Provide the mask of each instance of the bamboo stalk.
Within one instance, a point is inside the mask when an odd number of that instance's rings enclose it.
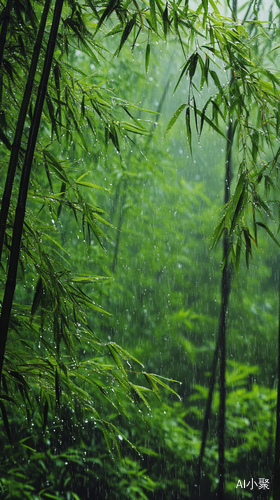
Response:
[[[24,126],[33,87],[35,75],[37,68],[39,55],[41,50],[43,37],[45,29],[48,14],[51,2],[51,0],[46,0],[44,6],[37,37],[34,47],[28,78],[26,84],[16,128],[6,179],[4,191],[2,199],[0,214],[0,262],[1,262],[4,239],[8,214],[11,198],[13,185],[19,154]]]
[[[4,358],[9,324],[11,313],[16,282],[17,271],[20,253],[21,242],[28,190],[30,174],[42,112],[44,100],[46,95],[48,81],[50,73],[58,30],[63,4],[63,0],[57,0],[55,6],[52,25],[48,43],[44,65],[37,96],[35,108],[30,130],[25,159],[23,165],[17,205],[13,233],[9,267],[1,313],[0,322],[0,382],[1,382]]]
[[[201,472],[203,461],[205,451],[210,418],[211,418],[211,410],[214,390],[217,366],[219,354],[220,336],[218,335],[217,341],[214,353],[212,364],[209,384],[209,388],[205,411],[203,425],[201,443],[200,452],[198,460],[195,479],[194,484],[194,488],[196,491],[196,496],[199,500],[200,496],[201,480]]]
[[[226,231],[223,240],[223,255],[224,267],[222,272],[221,289],[221,304],[219,326],[217,340],[213,358],[209,386],[203,425],[200,452],[198,460],[194,485],[196,492],[196,497],[200,499],[201,477],[201,472],[206,445],[208,431],[215,383],[215,378],[218,361],[220,358],[220,369],[219,373],[220,393],[219,425],[218,426],[219,450],[218,475],[219,476],[218,495],[219,500],[222,500],[225,486],[224,448],[225,420],[226,383],[225,382],[226,358],[226,316],[230,291],[230,270],[227,261],[227,256],[229,245],[228,233]],[[224,198],[225,204],[229,202],[232,159],[231,153],[232,133],[232,123],[230,119],[229,122],[227,136],[227,149]]]
[[[226,317],[230,291],[230,276],[228,266],[228,259],[229,241],[228,230],[225,229],[223,241],[223,259],[224,265],[222,274],[221,291],[221,305],[219,331],[220,335],[219,350],[219,357],[220,361],[219,368],[219,382],[220,400],[219,411],[218,434],[218,453],[219,457],[218,464],[218,475],[219,481],[217,490],[219,500],[223,500],[225,492],[225,436],[226,414]],[[230,197],[230,188],[232,164],[232,148],[233,134],[232,117],[229,117],[229,121],[227,135],[227,156],[226,161],[225,184],[224,204],[228,204]],[[237,9],[237,0],[233,0],[232,5],[232,18],[236,21]],[[233,71],[231,69],[231,83],[234,78]]]
[[[201,477],[201,472],[206,445],[207,437],[211,415],[211,411],[215,382],[218,359],[220,359],[219,375],[220,393],[219,421],[218,428],[219,450],[218,473],[219,480],[218,487],[218,496],[219,500],[223,500],[224,496],[225,484],[224,447],[226,400],[226,383],[225,379],[226,363],[226,316],[230,291],[230,283],[231,279],[227,261],[229,242],[227,230],[225,230],[223,241],[223,259],[224,265],[222,273],[221,288],[221,304],[219,326],[217,341],[214,353],[209,384],[209,388],[204,417],[202,432],[202,437],[194,484],[194,488],[196,491],[196,497],[200,499]],[[228,125],[227,134],[226,160],[225,165],[224,203],[227,204],[230,197],[230,190],[232,163],[232,142],[233,138],[232,117],[230,117]],[[233,0],[232,7],[232,17],[236,20],[237,8],[237,0]],[[231,82],[234,77],[233,72],[231,72]]]
[[[7,0],[7,3],[4,11],[3,18],[0,35],[0,68],[2,72],[2,70],[1,66],[2,66],[4,50],[5,46],[6,40],[7,31],[10,20],[10,14],[12,6],[13,0]]]

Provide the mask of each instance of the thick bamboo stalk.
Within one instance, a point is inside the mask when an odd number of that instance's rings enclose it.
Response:
[[[9,267],[1,313],[0,322],[0,381],[1,383],[3,364],[9,324],[11,313],[16,282],[18,264],[19,260],[21,242],[29,182],[32,164],[42,112],[44,100],[46,95],[48,81],[50,73],[61,14],[63,4],[63,0],[57,0],[55,6],[53,20],[47,48],[43,71],[41,78],[33,117],[30,130],[26,153],[22,172],[14,225]]]
[[[2,252],[6,226],[12,191],[19,154],[24,126],[33,87],[35,74],[37,69],[38,61],[40,52],[48,14],[51,2],[51,0],[46,0],[44,6],[37,37],[34,47],[29,73],[22,102],[16,128],[8,169],[3,196],[2,199],[0,214],[0,261],[1,263]]]
[[[7,3],[4,11],[3,18],[0,35],[0,70],[2,70],[1,68],[3,60],[4,48],[5,48],[6,38],[8,27],[10,20],[10,14],[12,6],[13,0],[7,0]]]

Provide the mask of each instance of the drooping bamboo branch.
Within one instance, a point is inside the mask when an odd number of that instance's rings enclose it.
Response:
[[[3,364],[9,324],[11,313],[16,282],[17,271],[20,253],[21,242],[28,190],[30,175],[38,132],[40,124],[44,100],[46,95],[48,81],[50,73],[61,15],[63,3],[63,0],[57,0],[55,6],[52,25],[49,37],[45,60],[37,97],[33,118],[31,124],[25,158],[23,165],[17,205],[14,225],[10,259],[8,273],[2,307],[0,321],[0,383],[1,383]]]
[[[13,185],[19,154],[24,126],[33,87],[35,74],[37,69],[39,55],[41,50],[42,42],[51,1],[52,0],[46,0],[44,5],[37,37],[34,47],[29,73],[21,106],[18,119],[13,143],[10,158],[3,196],[2,199],[0,214],[0,263],[1,261],[2,253],[5,233],[8,214],[11,198]]]

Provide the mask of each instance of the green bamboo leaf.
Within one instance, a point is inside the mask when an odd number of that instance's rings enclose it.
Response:
[[[151,23],[153,28],[155,32],[157,32],[157,28],[156,13],[155,4],[155,0],[149,0],[150,9],[151,19]]]
[[[47,157],[58,176],[62,181],[68,184],[69,184],[68,179],[63,166],[49,151],[45,150],[44,151],[44,156]]]
[[[223,95],[224,95],[223,89],[218,76],[216,72],[213,70],[209,70],[211,76],[214,82],[214,83],[219,90],[222,96]]]
[[[71,491],[71,494],[74,500],[81,500],[79,496],[75,493]]]
[[[249,254],[253,259],[252,251],[251,240],[252,236],[251,236],[248,228],[243,228],[243,232],[245,243],[245,250],[246,264],[248,269],[249,267]]]
[[[185,118],[186,120],[187,138],[190,150],[191,155],[192,153],[192,146],[191,131],[190,114],[190,106],[188,106],[187,105]]]
[[[165,39],[167,36],[169,28],[168,11],[168,3],[166,3],[166,6],[162,14],[163,26]]]
[[[159,390],[158,386],[157,385],[153,379],[153,378],[148,375],[150,374],[144,373],[144,375],[152,390],[158,399],[160,400],[160,398],[158,394]]]
[[[59,496],[55,495],[45,492],[44,495],[45,497],[50,498],[56,500],[60,500]]]
[[[224,214],[220,221],[217,224],[214,230],[212,237],[212,243],[210,247],[210,249],[212,249],[216,246],[220,239],[225,229],[225,224],[226,214]]]
[[[121,121],[121,127],[127,130],[131,131],[135,133],[138,133],[142,135],[146,135],[150,134],[150,131],[145,128],[140,122],[141,121],[137,120],[133,117],[132,118],[135,123],[133,123],[125,121]]]
[[[95,389],[97,388],[98,390],[107,401],[117,410],[119,410],[118,409],[111,397],[109,397],[107,392],[103,386],[99,383],[95,381],[94,381],[92,377],[89,378],[82,374],[77,371],[72,370],[71,375],[75,376],[82,381],[83,381],[87,384],[91,385]]]
[[[179,78],[173,91],[174,94],[179,85],[183,77],[187,71],[190,63],[190,57],[186,63],[185,63],[183,67]]]
[[[256,224],[261,227],[265,229],[265,230],[271,238],[276,244],[279,248],[280,246],[280,242],[278,240],[274,235],[270,229],[269,229],[267,225],[261,222],[258,222],[257,220]]]
[[[177,396],[180,400],[180,397],[177,392],[173,390],[170,386],[166,384],[163,380],[167,380],[165,381],[170,382],[181,383],[176,380],[172,379],[169,379],[165,377],[162,377],[162,376],[149,373],[149,377],[157,384],[160,385],[170,392],[171,392]]]
[[[145,366],[137,359],[120,346],[117,344],[113,342],[109,343],[114,346],[115,350],[127,361],[132,360],[139,364],[143,367]]]
[[[124,29],[123,30],[121,39],[120,44],[115,54],[115,55],[119,55],[120,52],[124,44],[128,38],[128,37],[136,22],[137,15],[135,13],[132,18],[127,22]]]
[[[194,112],[195,122],[196,126],[197,134],[199,134],[198,127],[197,114],[197,110],[195,98],[193,98],[193,106]]]
[[[4,133],[3,130],[0,129],[0,139],[7,148],[7,149],[11,151],[12,147],[12,144],[11,143]]]
[[[147,388],[136,385],[129,382],[130,387],[133,393],[141,399],[144,404],[148,409],[149,410],[151,410],[151,408],[148,402],[143,393],[143,391],[147,391]]]
[[[104,10],[103,13],[100,18],[95,31],[95,35],[99,30],[99,29],[107,17],[109,17],[119,5],[119,0],[109,0],[109,2],[107,6]]]
[[[198,59],[199,56],[197,52],[190,57],[189,70],[189,75],[191,81],[194,75],[195,75]]]
[[[107,346],[118,368],[124,377],[125,381],[129,382],[128,381],[127,375],[120,358],[118,353],[116,349],[115,348],[114,344],[108,343],[107,342]]]
[[[186,108],[187,104],[181,104],[177,109],[170,120],[167,126],[164,136],[164,138],[173,126],[184,109]]]
[[[114,278],[101,276],[81,275],[76,275],[76,276],[71,278],[72,281],[78,283],[91,283],[96,281],[105,280],[109,280]]]
[[[202,0],[204,10],[203,21],[202,26],[203,24],[203,29],[205,29],[206,24],[207,20],[208,10],[208,0]]]
[[[54,108],[51,98],[47,95],[46,102],[49,113],[50,119],[51,119],[52,131],[52,135],[54,130],[57,140],[59,137],[57,126],[57,122],[56,120]]]
[[[235,229],[237,222],[240,218],[241,217],[243,212],[242,210],[245,203],[247,192],[246,185],[245,185],[241,187],[241,192],[239,196],[234,199],[234,207],[235,209],[231,225],[229,234],[231,235]]]
[[[107,188],[105,188],[89,182],[86,182],[76,181],[76,184],[79,185],[87,187],[91,187],[91,188],[103,190],[109,192],[111,191]]]
[[[150,54],[150,43],[148,42],[146,47],[145,60],[145,65],[146,73],[148,73],[149,66]]]
[[[217,15],[220,15],[219,10],[217,7],[216,1],[212,0],[209,0],[210,4],[214,11]]]
[[[200,134],[202,131],[204,121],[210,125],[213,130],[214,130],[225,139],[227,140],[227,138],[223,132],[214,124],[212,120],[209,119],[205,113],[206,112],[205,105],[202,113],[198,108],[197,111],[196,111],[199,116],[201,116],[201,121]],[[208,105],[209,101],[207,104]]]
[[[121,124],[124,129],[133,133],[143,135],[150,135],[150,132],[147,130],[142,126],[138,124],[138,125],[133,124],[125,121],[122,121]]]
[[[121,435],[125,442],[127,442],[131,449],[132,449],[138,453],[139,453],[138,450],[134,444],[130,441],[128,439],[125,435],[125,434],[122,433],[120,429],[115,426],[110,422],[111,423],[106,423],[112,427],[117,434]]]
[[[59,248],[69,256],[71,255],[57,242],[57,241],[52,238],[46,233],[43,235],[48,238],[50,240]]]
[[[43,289],[43,285],[42,278],[40,277],[37,283],[35,291],[31,309],[31,317],[33,317],[37,310],[42,298]]]

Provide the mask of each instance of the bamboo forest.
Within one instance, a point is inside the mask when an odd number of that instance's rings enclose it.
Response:
[[[0,498],[4,500],[212,500],[257,499],[280,500],[280,233],[280,198],[278,174],[280,163],[280,0],[1,0],[0,18]]]

